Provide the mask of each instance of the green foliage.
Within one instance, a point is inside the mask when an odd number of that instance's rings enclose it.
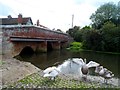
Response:
[[[74,40],[78,42],[81,42],[82,40],[82,34],[80,30],[79,30],[75,33],[74,38]]]
[[[70,28],[67,32],[71,37],[73,37],[76,42],[82,42],[83,34],[84,34],[88,31],[86,30],[89,30],[92,28],[90,26],[86,26],[81,29],[79,28],[81,27],[75,26],[74,28]]]
[[[83,33],[82,43],[83,41],[83,48],[86,49],[99,51],[103,51],[116,52],[120,52],[120,26],[118,27],[113,23],[110,21],[109,21],[105,23],[104,24],[100,30],[90,29],[92,30],[85,30],[81,33]]]
[[[116,26],[115,24],[110,21],[109,21],[105,23],[104,24],[99,30],[95,29],[97,30],[91,28],[85,27],[79,30],[79,34],[78,31],[77,31],[73,33],[77,33],[77,34],[81,36],[79,37],[77,37],[77,36],[78,35],[74,36],[74,40],[76,36],[77,38],[78,40],[81,39],[81,43],[75,42],[72,43],[70,48],[68,49],[71,49],[73,51],[81,51],[83,49],[91,50],[100,51],[114,52],[118,52],[119,54],[120,50],[120,26]]]
[[[90,19],[91,19],[93,23],[92,25],[93,27],[91,28],[90,26],[86,26],[81,29],[79,29],[81,28],[76,26],[73,28],[68,30],[67,33],[68,33],[73,37],[75,41],[80,42],[82,42],[81,46],[79,47],[76,45],[71,46],[73,47],[69,47],[73,50],[79,50],[83,49],[99,51],[116,52],[120,53],[120,3],[119,1],[118,5],[116,5],[112,3],[107,3],[103,5],[100,6],[95,13],[91,15]]]
[[[82,43],[78,42],[72,42],[70,45],[69,49],[73,51],[78,51],[82,49]]]
[[[67,32],[70,36],[74,38],[75,41],[80,42],[82,38],[81,39],[80,27],[76,26],[74,26],[74,27],[69,29]]]
[[[85,26],[81,29],[88,30],[92,29],[91,28],[90,26]]]
[[[103,51],[116,52],[120,52],[120,26],[118,27],[113,23],[110,21],[109,21],[105,23],[104,24],[100,30],[93,30],[95,29],[88,30],[84,30],[83,32],[83,36],[82,41],[83,39],[82,43],[83,41],[83,48],[86,49],[99,51]]]
[[[101,49],[102,45],[101,47],[102,43],[101,45],[102,41],[102,37],[100,33],[98,32],[100,31],[94,30],[89,30],[88,33],[85,34],[83,40],[83,46],[85,49],[96,50],[101,50]]]
[[[74,37],[76,32],[81,28],[77,26],[73,26],[75,27],[71,28],[67,31],[65,32],[67,33],[71,36]]]
[[[119,20],[120,20],[119,16],[120,16],[119,10],[120,10],[117,5],[116,5],[112,3],[107,3],[105,4],[100,6],[95,13],[92,14],[90,18],[92,20],[93,24],[92,24],[94,28],[99,29],[103,26],[104,23],[108,21],[112,21],[113,23],[117,25],[118,24],[120,24]]]
[[[114,24],[111,22],[106,22],[103,27],[102,29],[101,27],[103,38],[104,38],[103,43],[104,41],[104,48],[106,51],[119,52],[120,52],[120,27],[116,27],[115,24]]]
[[[0,62],[0,66],[4,64],[5,64],[5,61],[4,63],[1,59]]]

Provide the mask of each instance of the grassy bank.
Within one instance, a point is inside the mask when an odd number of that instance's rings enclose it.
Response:
[[[35,73],[31,75],[30,75],[23,79],[15,83],[4,88],[4,90],[8,88],[22,88],[20,89],[24,90],[24,88],[69,88],[73,89],[82,88],[95,88],[93,89],[89,89],[92,90],[100,90],[98,89],[103,90],[107,90],[105,89],[103,88],[109,88],[113,87],[112,88],[114,87],[110,85],[105,86],[103,84],[102,86],[96,83],[91,83],[89,82],[88,84],[88,82],[76,80],[64,78],[57,77],[54,81],[51,81],[51,80],[47,78],[43,78],[39,73]],[[115,89],[111,89],[114,90],[118,90],[117,88]],[[101,88],[103,89],[100,89]]]
[[[113,54],[120,54],[120,53],[116,52],[107,52],[103,51],[105,52],[101,51],[97,51],[84,49],[82,47],[82,43],[80,42],[73,42],[71,43],[69,48],[66,49],[73,52],[88,51],[100,53]]]

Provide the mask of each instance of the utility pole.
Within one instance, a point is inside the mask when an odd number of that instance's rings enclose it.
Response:
[[[74,13],[72,16],[72,29],[73,27],[74,17]]]

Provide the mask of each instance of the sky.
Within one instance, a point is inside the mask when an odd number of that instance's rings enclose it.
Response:
[[[84,27],[86,25],[90,25],[91,23],[90,17],[97,9],[98,8],[105,3],[109,2],[118,3],[119,0],[0,0],[0,18],[5,18],[9,15],[10,15],[15,18],[19,17],[18,16],[18,14],[22,14],[24,18],[25,17],[31,17],[34,24],[36,24],[36,21],[39,19],[41,25],[43,25],[51,29],[60,29],[64,32],[70,28],[72,27],[72,15],[74,15],[73,26],[77,26]]]

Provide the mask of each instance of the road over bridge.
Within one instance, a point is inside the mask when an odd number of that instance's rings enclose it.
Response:
[[[3,40],[2,41],[3,53],[5,54],[9,53],[7,54],[12,54],[12,56],[15,56],[19,54],[24,50],[28,50],[28,53],[30,49],[34,51],[35,52],[46,52],[50,50],[59,49],[63,48],[67,46],[71,40],[70,36],[67,34],[61,32],[55,31],[48,29],[43,28],[33,25],[9,25],[5,26],[7,25],[2,25],[1,29],[2,29]]]

